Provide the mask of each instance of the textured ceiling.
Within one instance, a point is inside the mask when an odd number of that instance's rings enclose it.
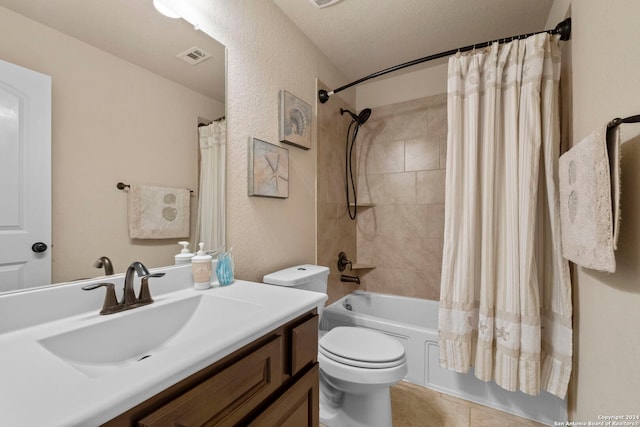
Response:
[[[225,47],[200,31],[195,31],[192,25],[181,19],[166,18],[155,11],[150,0],[0,0],[0,5],[87,43],[219,101],[224,103],[225,91]],[[176,55],[196,46],[213,56],[194,66],[177,59]]]
[[[319,10],[308,0],[273,0],[284,12],[347,77],[353,80],[401,63],[444,51],[495,39],[543,30],[552,4],[554,0],[343,0],[334,5]]]

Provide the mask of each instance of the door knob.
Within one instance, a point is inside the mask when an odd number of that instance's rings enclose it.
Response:
[[[37,242],[32,245],[32,251],[37,253],[41,253],[46,251],[48,248],[48,247],[45,243],[41,242]]]

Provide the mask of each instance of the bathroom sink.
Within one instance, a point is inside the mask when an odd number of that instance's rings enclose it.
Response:
[[[103,316],[95,323],[39,340],[40,345],[61,360],[90,376],[98,376],[148,358],[175,344],[204,335],[215,325],[219,326],[240,320],[248,314],[260,309],[260,305],[228,298],[203,294],[167,302],[158,303],[113,315]]]

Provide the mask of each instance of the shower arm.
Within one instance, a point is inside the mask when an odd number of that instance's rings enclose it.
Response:
[[[570,39],[571,29],[571,18],[568,18],[558,24],[554,29],[503,38],[475,44],[439,53],[414,60],[391,67],[374,73],[331,91],[327,91],[323,89],[318,92],[319,101],[324,104],[328,101],[330,96],[363,82],[389,73],[415,65],[437,59],[453,55],[459,52],[464,52],[489,46],[495,42],[502,44],[518,39],[523,39],[533,35],[543,33],[556,34],[560,35],[560,40],[566,41]]]

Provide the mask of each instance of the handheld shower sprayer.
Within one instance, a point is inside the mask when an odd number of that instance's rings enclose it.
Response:
[[[370,108],[365,108],[357,115],[349,110],[341,108],[340,110],[340,114],[348,113],[351,117],[351,122],[347,131],[346,149],[345,156],[345,186],[348,212],[350,219],[354,220],[357,215],[357,198],[355,185],[355,181],[353,177],[352,158],[353,149],[355,145],[356,138],[360,127],[368,120],[371,115],[372,111]],[[353,195],[353,205],[350,201],[350,188]],[[351,132],[352,126],[353,128],[353,132]]]

